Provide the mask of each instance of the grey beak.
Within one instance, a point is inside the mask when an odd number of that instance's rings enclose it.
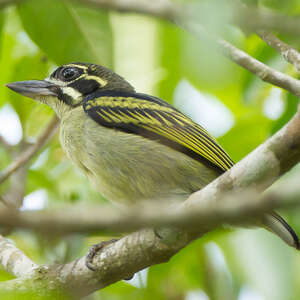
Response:
[[[28,81],[22,81],[6,84],[7,87],[16,92],[25,96],[33,98],[40,96],[57,96],[59,91],[59,87],[56,85],[52,83],[45,80],[41,81],[42,80],[32,80]]]

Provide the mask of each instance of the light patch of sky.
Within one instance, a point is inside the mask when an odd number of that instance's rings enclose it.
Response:
[[[45,189],[40,189],[31,193],[24,197],[23,204],[21,208],[21,210],[39,210],[45,208],[48,199],[47,192]]]
[[[157,31],[158,28],[156,22],[142,16],[112,14],[111,18],[114,34],[114,49],[115,59],[114,61],[115,71],[128,80],[139,92],[151,94],[155,93],[155,85],[159,80],[165,76],[165,70],[158,67],[157,54],[158,44],[159,41]],[[130,35],[126,34],[130,31]]]
[[[238,298],[238,300],[265,300],[265,299],[259,292],[252,288],[248,286],[243,286],[240,291]]]
[[[0,110],[0,135],[10,144],[15,145],[21,141],[23,135],[20,120],[17,114],[14,110],[10,105],[6,104]]]
[[[148,268],[146,268],[136,273],[132,279],[127,281],[126,282],[134,286],[134,287],[141,288],[145,288],[147,284],[148,270]]]
[[[189,292],[188,292],[185,298],[185,300],[209,300],[209,297],[201,290],[194,290]]]
[[[36,170],[43,166],[46,162],[49,156],[49,149],[44,150],[40,155],[39,155],[35,161],[30,167],[31,170]]]
[[[258,229],[254,230],[248,229],[236,230],[230,237],[233,246],[232,250],[236,260],[240,263],[243,268],[245,278],[253,290],[264,297],[263,299],[270,299],[275,300],[290,299],[292,290],[292,280],[293,276],[291,271],[293,262],[294,261],[292,256],[294,252],[282,242],[279,238],[263,229]],[[243,293],[247,295],[247,291]],[[262,298],[254,298],[254,300],[258,299]]]
[[[34,54],[38,52],[38,48],[24,31],[19,31],[17,35],[17,41],[22,45],[23,51],[25,45],[29,54],[30,53]]]
[[[180,81],[176,88],[174,92],[174,106],[187,115],[210,132],[214,137],[219,137],[223,135],[233,127],[234,123],[234,117],[232,113],[219,99],[212,95],[205,93],[201,93],[186,80],[185,79]]]
[[[232,278],[222,250],[216,243],[212,242],[205,244],[205,249],[206,249],[211,262],[215,268],[224,272],[226,272],[225,273],[232,284]]]
[[[277,119],[281,116],[284,111],[285,105],[284,101],[282,99],[282,90],[278,88],[272,87],[268,96],[265,100],[263,106],[263,112],[265,116],[272,120],[276,120]]]

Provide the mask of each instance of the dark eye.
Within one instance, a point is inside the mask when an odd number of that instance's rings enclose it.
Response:
[[[68,67],[68,68],[63,69],[61,73],[62,79],[65,80],[70,80],[75,78],[78,74],[78,73],[77,69]]]

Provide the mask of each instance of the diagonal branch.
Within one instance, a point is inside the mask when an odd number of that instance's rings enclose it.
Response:
[[[260,30],[256,32],[266,43],[280,53],[282,57],[296,68],[299,73],[300,71],[300,54],[297,50],[281,40],[273,34],[264,30]]]
[[[17,170],[24,165],[41,149],[51,136],[53,136],[57,129],[59,124],[59,120],[55,115],[51,121],[48,126],[43,132],[37,140],[36,143],[31,146],[27,149],[8,166],[5,170],[0,173],[0,184],[2,183],[9,178],[10,174],[11,175]]]
[[[8,151],[10,151],[12,148],[12,144],[11,146],[1,134],[0,136],[0,144]]]

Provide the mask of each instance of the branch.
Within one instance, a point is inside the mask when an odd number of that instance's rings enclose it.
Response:
[[[48,126],[40,136],[37,140],[35,144],[31,146],[26,150],[9,165],[0,175],[0,184],[4,182],[11,175],[17,170],[28,162],[44,145],[48,140],[56,131],[58,127],[59,123],[59,121],[57,117],[55,115]]]
[[[278,206],[282,202],[288,199],[285,197],[276,198],[276,202],[271,198],[262,199],[253,191],[246,191],[242,202],[237,200],[241,196],[233,194],[223,196],[222,201],[218,206],[214,205],[194,209],[193,206],[186,209],[182,209],[182,205],[172,207],[166,203],[157,202],[133,207],[124,211],[109,207],[98,206],[85,208],[79,207],[66,207],[63,209],[56,209],[40,211],[22,211],[18,212],[9,210],[4,208],[0,209],[0,225],[12,228],[27,228],[42,232],[49,235],[58,233],[61,234],[97,232],[101,231],[118,233],[129,232],[145,228],[166,226],[183,228],[187,230],[206,224],[219,225],[225,223],[236,224],[240,224],[251,218],[260,216]],[[300,195],[300,187],[297,194]]]
[[[257,76],[262,80],[266,82],[274,85],[284,89],[290,92],[296,96],[300,98],[300,81],[292,77],[274,69],[268,66],[249,55],[245,52],[239,49],[228,42],[222,39],[217,39],[213,40],[209,37],[210,41],[216,44],[223,53],[226,56],[234,62],[246,69]],[[207,33],[200,27],[194,26],[191,22],[184,25],[186,29],[191,32],[198,37],[205,35],[208,37]]]
[[[119,11],[120,12],[125,12],[142,14],[156,17],[169,20],[170,21],[174,20],[178,10],[181,8],[181,5],[171,2],[167,0],[156,0],[152,1],[146,0],[83,0],[81,2],[102,8]]]
[[[0,136],[0,143],[6,150],[10,151],[12,148],[12,144],[11,146],[1,134]]]
[[[28,275],[33,273],[35,268],[39,267],[33,262],[22,252],[6,239],[0,235],[0,263],[5,270],[13,275],[17,277],[24,276],[28,276]]]
[[[147,0],[76,0],[85,4],[89,4],[95,7],[127,13],[136,13],[161,18],[175,23],[184,16],[184,18],[195,20],[199,22],[199,3],[192,2],[184,5],[174,1],[166,0],[155,0],[151,1]],[[231,4],[232,13],[229,19],[230,22],[242,27],[255,31],[259,29],[272,30],[287,34],[300,35],[300,21],[298,16],[288,16],[260,8],[251,7],[243,8],[239,3],[235,2]],[[26,0],[0,0],[0,7],[19,3]],[[226,14],[227,10],[223,13]]]
[[[263,30],[259,30],[257,33],[266,43],[280,53],[282,57],[296,68],[299,73],[300,71],[300,54],[296,49],[285,43],[271,33]]]
[[[264,81],[282,88],[292,93],[298,97],[300,97],[300,81],[297,80],[281,72],[275,70],[266,65],[247,54],[243,51],[224,40],[213,37],[204,30],[202,25],[199,25],[197,10],[194,5],[179,6],[175,2],[171,2],[167,0],[152,1],[128,0],[80,0],[85,3],[92,3],[101,8],[112,9],[120,11],[142,13],[144,14],[162,18],[175,23],[192,33],[198,38],[206,37],[222,51],[229,59],[256,75]],[[254,14],[256,16],[258,12],[254,10],[250,18],[257,29],[257,17],[253,18]],[[241,6],[238,6],[240,12],[244,13],[248,16],[249,12]],[[262,20],[265,20],[265,15],[270,16],[270,14],[260,13],[258,14],[262,16]],[[298,19],[299,27],[300,29],[300,22]],[[277,20],[278,15],[276,18],[272,15]]]
[[[196,2],[187,3],[183,5],[177,2],[166,0],[156,0],[152,1],[144,0],[78,0],[86,4],[90,4],[94,6],[103,9],[115,10],[121,12],[142,14],[157,17],[176,23],[183,17],[199,23],[199,11],[204,8]],[[235,1],[236,2],[231,3],[231,14],[229,21],[245,28],[255,31],[259,29],[272,30],[287,34],[292,34],[296,35],[300,34],[300,21],[298,16],[288,16],[273,12],[262,8],[248,7],[244,7]],[[222,12],[218,11],[218,17]],[[213,13],[213,9],[208,12]],[[224,11],[224,15],[228,12]]]
[[[181,204],[174,207],[167,203],[159,202],[152,202],[145,205],[134,206],[126,210],[122,210],[111,207],[104,206],[86,207],[66,207],[63,209],[56,209],[40,211],[14,211],[4,208],[0,209],[0,225],[11,228],[32,229],[36,231],[40,231],[47,235],[56,234],[85,233],[101,232],[118,233],[125,233],[146,228],[170,227],[175,228],[180,228],[189,231],[194,228],[200,228],[209,226],[216,227],[222,224],[240,225],[251,224],[256,224],[258,219],[266,213],[275,209],[295,207],[299,206],[300,187],[298,178],[292,178],[285,181],[285,185],[266,193],[262,196],[254,190],[248,189],[243,190],[243,201],[240,200],[240,192],[236,193],[225,193],[218,199],[218,203],[210,202],[205,206],[200,205],[193,203],[191,205]]]
[[[266,9],[262,8],[258,8],[252,5],[245,6],[237,1],[235,1],[233,5],[233,13],[230,21],[234,23],[243,28],[247,28],[249,30],[255,31],[263,29],[269,31],[276,31],[284,34],[295,35],[300,35],[300,22],[299,15],[293,16],[289,16],[285,15]]]

